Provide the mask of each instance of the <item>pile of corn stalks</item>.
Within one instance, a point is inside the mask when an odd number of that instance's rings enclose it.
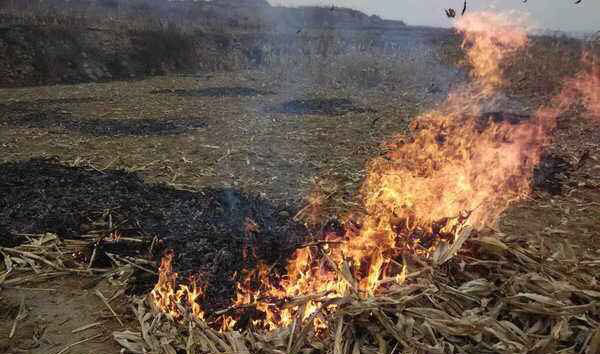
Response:
[[[93,267],[93,263],[96,253],[95,247],[91,259],[85,263],[77,261],[77,254],[89,248],[90,244],[97,245],[97,237],[86,239],[63,239],[52,233],[23,235],[29,241],[15,247],[0,247],[0,259],[4,264],[0,266],[0,287],[13,287],[23,284],[47,281],[58,277],[76,274],[82,276],[111,278],[116,274],[130,278],[135,270],[142,270],[147,272],[154,273],[149,267],[156,267],[155,263],[141,258],[126,257],[105,253],[111,259],[112,267],[100,268]],[[140,243],[137,239],[131,239]]]
[[[333,312],[320,311],[303,321],[298,317],[291,326],[271,332],[248,329],[242,332],[219,332],[189,314],[176,323],[153,309],[149,299],[139,299],[134,307],[140,331],[114,332],[114,338],[131,353],[352,353],[578,353],[593,354],[600,353],[600,257],[575,251],[566,242],[552,249],[542,242],[502,237],[481,237],[468,239],[467,232],[458,243],[434,254],[428,265],[406,275],[404,282],[395,284],[370,297],[353,292],[342,298],[322,300],[324,305],[337,304]],[[313,325],[317,316],[328,323],[327,332],[316,331]]]

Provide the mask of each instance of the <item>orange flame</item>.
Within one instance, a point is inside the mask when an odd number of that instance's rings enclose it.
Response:
[[[198,318],[204,319],[204,313],[199,302],[203,295],[203,291],[196,279],[189,279],[190,286],[187,285],[177,284],[177,280],[178,274],[172,271],[173,252],[168,252],[163,257],[159,269],[159,278],[157,283],[151,293],[151,296],[157,308],[166,313],[175,319],[181,318],[184,314],[185,306],[189,306],[192,310],[192,314]]]
[[[504,82],[501,66],[504,59],[527,44],[527,33],[523,30],[525,21],[524,17],[516,13],[472,12],[462,17],[455,22],[455,27],[464,37],[462,46],[467,52],[467,58],[473,69],[471,73],[472,77],[483,84],[484,92],[490,94],[495,92]]]
[[[545,107],[541,107],[528,121],[512,122],[484,112],[482,107],[494,104],[495,93],[504,84],[501,67],[502,61],[527,43],[527,34],[517,26],[510,16],[485,12],[468,14],[456,22],[456,27],[464,35],[468,58],[472,65],[474,82],[451,93],[445,103],[438,108],[415,119],[410,138],[398,134],[387,143],[387,155],[372,160],[368,165],[368,174],[361,187],[361,193],[364,212],[361,216],[346,215],[343,230],[328,232],[320,242],[298,249],[289,261],[284,276],[277,276],[266,264],[259,264],[257,269],[247,272],[239,283],[231,311],[222,316],[221,329],[230,331],[237,323],[236,311],[251,307],[264,314],[263,318],[252,320],[253,325],[270,330],[291,324],[297,315],[304,320],[325,305],[312,299],[311,295],[320,294],[320,301],[353,294],[365,297],[371,296],[392,280],[403,283],[406,278],[406,263],[397,261],[405,251],[427,257],[439,242],[452,242],[458,231],[466,224],[479,228],[493,223],[508,206],[528,193],[533,169],[539,161],[543,149],[550,141],[550,133],[555,126],[557,116],[575,103],[579,97],[588,111],[595,116],[600,116],[600,70],[593,66],[565,83],[565,90]],[[167,254],[161,264],[159,280],[151,295],[160,309],[176,318],[182,316],[181,303],[186,302],[192,306],[194,315],[203,318],[205,314],[197,303],[203,292],[197,287],[175,286],[176,275],[171,268],[172,254]],[[316,328],[325,328],[327,324],[317,317],[315,321]],[[247,229],[251,231],[260,226],[249,222]],[[302,306],[295,305],[299,297],[304,299]],[[325,311],[333,309],[336,305],[326,305]]]

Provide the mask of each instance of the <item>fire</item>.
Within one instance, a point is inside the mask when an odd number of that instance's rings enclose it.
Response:
[[[502,13],[486,12],[473,12],[465,15],[455,22],[455,28],[462,34],[464,39],[462,45],[466,50],[467,58],[473,69],[470,73],[474,79],[482,84],[483,91],[492,94],[504,83],[501,66],[504,59],[513,54],[519,49],[524,47],[527,42],[527,32],[523,30],[526,20],[522,14],[511,12]]]
[[[585,53],[582,60],[583,68],[575,77],[568,80],[567,81],[560,95],[555,100],[561,101],[557,109],[565,109],[570,105],[574,104],[578,99],[582,102],[586,112],[596,119],[600,119],[600,64],[589,54]]]
[[[121,240],[121,234],[118,230],[114,230],[116,231],[111,232],[109,236],[110,241],[117,242]]]
[[[199,302],[203,295],[203,290],[199,285],[197,279],[189,279],[189,285],[177,284],[178,273],[173,272],[172,268],[173,252],[168,252],[163,257],[159,269],[159,278],[157,283],[151,293],[151,296],[157,308],[169,315],[175,319],[179,319],[184,315],[183,306],[190,306],[193,315],[200,319],[204,319],[204,313]]]
[[[527,44],[527,35],[510,16],[484,12],[468,14],[456,22],[456,29],[465,36],[463,45],[473,69],[473,82],[449,94],[448,99],[436,109],[415,119],[409,136],[399,135],[387,142],[385,156],[373,159],[368,165],[368,173],[361,187],[363,212],[358,215],[351,214],[341,218],[343,227],[326,232],[319,241],[298,249],[289,261],[284,275],[278,275],[265,264],[246,272],[237,285],[237,292],[232,307],[218,313],[221,330],[232,330],[240,323],[240,311],[252,308],[263,315],[250,321],[253,326],[270,330],[292,324],[295,318],[306,320],[319,309],[328,312],[336,306],[325,302],[350,295],[368,297],[389,286],[406,281],[408,273],[404,255],[413,254],[429,257],[440,242],[452,243],[462,228],[467,225],[478,228],[493,224],[500,214],[513,202],[528,194],[533,170],[548,143],[558,115],[572,105],[579,95],[587,110],[596,116],[600,115],[600,75],[597,67],[585,71],[565,84],[565,90],[526,121],[516,122],[485,112],[482,107],[494,106],[496,92],[504,85],[501,62]],[[172,254],[167,254],[161,263],[159,280],[151,295],[158,308],[176,318],[182,316],[181,306],[187,303],[196,317],[204,318],[205,314],[199,304],[203,290],[193,282],[191,287],[176,284],[176,275],[171,268]],[[324,319],[317,317],[313,319],[317,329],[328,326]],[[248,219],[245,230],[250,233],[260,227]]]
[[[582,78],[576,81],[575,85],[582,94],[584,104],[588,112],[596,119],[600,119],[600,69],[597,65],[592,71],[586,74],[581,74]]]

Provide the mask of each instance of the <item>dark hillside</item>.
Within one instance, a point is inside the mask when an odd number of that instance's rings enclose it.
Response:
[[[263,0],[219,0],[207,1],[127,0],[48,0],[43,2],[30,0],[15,1],[3,0],[0,3],[0,24],[38,24],[62,22],[67,23],[77,23],[90,25],[111,24],[113,29],[116,24],[130,28],[158,24],[173,23],[186,28],[200,28],[206,31],[226,28],[231,31],[252,30],[259,28],[263,30],[296,30],[300,27],[316,28],[331,27],[349,29],[380,28],[395,28],[404,26],[403,22],[384,20],[376,16],[369,16],[359,11],[345,8],[331,7],[301,7],[295,8],[273,7]]]
[[[275,56],[313,53],[324,48],[338,48],[362,46],[358,42],[367,40],[372,45],[382,45],[373,38],[381,38],[383,32],[404,29],[404,23],[384,20],[376,16],[370,16],[355,10],[341,8],[309,7],[294,8],[272,7],[264,0],[167,1],[163,0],[91,0],[69,1],[64,0],[34,1],[5,1],[0,1],[0,86],[6,87],[58,83],[92,82],[168,73],[239,69],[263,65]]]

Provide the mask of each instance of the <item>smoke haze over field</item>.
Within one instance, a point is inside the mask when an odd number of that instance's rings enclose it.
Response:
[[[526,3],[522,3],[522,0],[468,0],[469,10],[480,10],[494,8],[504,10],[510,9],[526,11],[530,14],[536,28],[567,31],[600,31],[600,0],[584,0],[579,4],[573,4],[574,0],[530,0]],[[452,22],[444,16],[443,9],[451,7],[461,11],[463,4],[463,0],[268,0],[272,5],[295,6],[310,5],[350,7],[389,19],[403,20],[410,25],[424,25],[450,27]]]

